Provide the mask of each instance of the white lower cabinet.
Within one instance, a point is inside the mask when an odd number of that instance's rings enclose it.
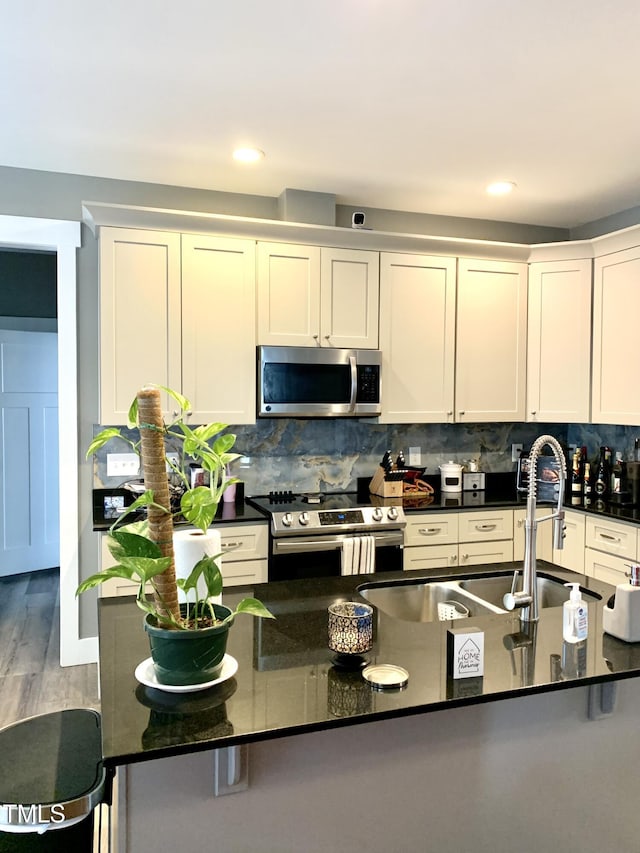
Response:
[[[268,538],[268,524],[252,524],[220,525],[216,528],[221,532],[221,546],[224,553],[221,565],[225,588],[241,585],[267,582]],[[108,581],[99,587],[100,594],[104,597],[131,595],[137,594],[137,585],[128,581],[115,578]],[[101,569],[116,564],[107,547],[107,534],[101,534]]]
[[[587,517],[585,529],[585,574],[613,585],[625,582],[630,563],[636,561],[638,553],[638,530],[636,525],[619,522],[603,518],[595,518]]]
[[[614,521],[604,518],[598,518],[586,517],[586,526],[585,544],[587,548],[603,551],[614,556],[624,557],[635,561],[637,554],[637,544],[638,540],[637,529],[636,525]]]
[[[489,563],[507,562],[513,560],[513,509],[495,511],[438,513],[430,512],[409,516],[405,530],[404,569],[436,569],[464,567]]]
[[[610,584],[614,586],[627,581],[626,575],[629,571],[629,560],[625,558],[617,557],[588,548],[585,551],[585,574],[596,579]]]
[[[221,545],[224,555],[221,566],[225,587],[246,584],[255,584],[267,582],[268,539],[268,524],[264,523],[248,524],[224,525],[217,528],[221,534]]]

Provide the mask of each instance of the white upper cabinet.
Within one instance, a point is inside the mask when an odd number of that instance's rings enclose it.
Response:
[[[257,300],[258,322],[257,333],[258,343],[262,345],[316,346],[319,342],[320,296],[320,248],[294,244],[258,242],[257,251]]]
[[[262,345],[306,346],[328,346],[358,348],[378,348],[378,324],[379,256],[377,252],[323,248],[294,244],[258,242],[258,343]]]
[[[533,263],[529,267],[527,393],[527,420],[543,422],[589,422],[590,402],[592,261],[586,260]]]
[[[218,420],[231,424],[254,423],[255,417],[255,241],[205,236],[182,235],[182,392],[193,404],[192,423],[204,423]]]
[[[410,254],[382,253],[380,259],[380,347],[382,351],[382,409],[381,422],[400,423],[424,423],[445,422],[453,420],[455,338],[456,258],[433,257]]]
[[[526,347],[527,323],[527,265],[523,263],[477,260],[463,258],[458,261],[458,296],[456,333],[455,420],[465,422],[510,421],[525,421]]]
[[[640,386],[637,360],[634,356],[640,313],[640,246],[595,258],[594,266],[594,316],[593,339],[592,416],[593,423],[608,423],[626,425],[640,425]]]
[[[180,235],[176,233],[103,227],[100,236],[100,423],[105,424],[126,424],[129,407],[137,392],[144,384],[154,383],[177,389],[181,388],[181,360]],[[167,415],[171,405],[166,395],[163,404]]]
[[[320,332],[323,346],[350,348],[378,348],[379,290],[379,252],[323,248],[321,252],[321,289]]]
[[[191,419],[194,424],[219,420],[232,424],[255,423],[255,241],[105,227],[100,232],[100,374],[101,424],[126,424],[128,408],[140,386],[151,383],[164,385],[183,393],[193,405]],[[165,416],[170,416],[176,405],[168,398],[163,403]]]

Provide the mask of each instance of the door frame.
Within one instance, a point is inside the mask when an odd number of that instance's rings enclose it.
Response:
[[[94,662],[97,658],[97,637],[81,638],[79,606],[75,593],[79,578],[79,502],[77,358],[77,330],[76,307],[77,272],[76,253],[81,244],[80,222],[4,215],[0,215],[0,248],[56,251],[57,261],[58,363],[58,385],[60,539],[60,664],[66,666]]]

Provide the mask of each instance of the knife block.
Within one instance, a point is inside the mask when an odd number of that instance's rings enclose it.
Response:
[[[379,465],[370,482],[369,487],[370,493],[384,497],[402,497],[403,493],[403,480],[391,481],[385,481],[385,470]]]

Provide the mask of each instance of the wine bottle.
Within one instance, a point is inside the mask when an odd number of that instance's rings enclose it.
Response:
[[[581,449],[576,449],[572,459],[571,486],[571,491],[570,502],[572,506],[580,506],[582,503],[582,489],[583,487],[581,475]]]
[[[594,489],[596,506],[601,507],[607,503],[610,497],[611,476],[610,465],[611,449],[606,446],[601,446],[600,451],[600,455],[596,467]]]
[[[611,488],[613,494],[619,494],[622,488],[621,483],[622,482],[623,468],[622,453],[616,450],[614,463],[612,467]]]
[[[585,508],[590,507],[592,503],[592,494],[591,471],[591,465],[587,460],[584,465],[583,488],[583,504]]]

